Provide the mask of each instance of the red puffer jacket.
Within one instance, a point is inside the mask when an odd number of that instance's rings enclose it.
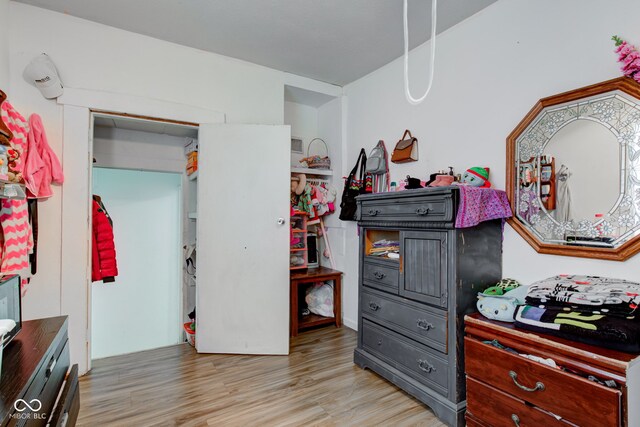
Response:
[[[112,226],[105,211],[96,200],[93,200],[93,215],[92,213],[93,229],[92,258],[92,281],[96,281],[113,282],[118,274],[113,231]]]

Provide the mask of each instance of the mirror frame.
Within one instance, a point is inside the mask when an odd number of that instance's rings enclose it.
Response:
[[[506,189],[514,216],[508,219],[509,223],[538,253],[609,260],[624,261],[631,257],[640,251],[640,235],[633,237],[623,244],[616,248],[611,248],[576,246],[546,243],[539,241],[533,233],[517,218],[515,198],[518,179],[516,167],[516,141],[545,108],[574,101],[608,92],[619,90],[637,99],[640,105],[640,84],[627,77],[622,77],[540,99],[516,127],[507,138],[506,175]]]

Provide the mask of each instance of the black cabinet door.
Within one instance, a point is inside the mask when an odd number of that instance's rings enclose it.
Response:
[[[447,253],[447,232],[429,231],[407,231],[400,234],[401,271],[399,293],[404,297],[436,306],[447,308],[447,264],[448,260]]]

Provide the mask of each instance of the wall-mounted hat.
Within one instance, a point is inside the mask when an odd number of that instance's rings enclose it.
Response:
[[[50,99],[56,98],[63,94],[63,86],[54,64],[48,55],[42,52],[42,54],[34,58],[26,67],[23,74],[24,78],[31,84],[37,87],[45,98]]]

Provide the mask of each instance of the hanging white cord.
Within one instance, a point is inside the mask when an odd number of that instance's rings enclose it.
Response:
[[[409,76],[408,72],[409,62],[409,51],[408,28],[408,0],[404,0],[404,14],[403,18],[404,28],[404,84],[406,99],[410,104],[415,105],[422,103],[429,93],[431,89],[433,81],[435,60],[436,42],[436,30],[437,0],[432,0],[432,11],[431,34],[431,45],[430,56],[429,77],[428,86],[423,96],[417,99],[413,98],[410,92],[409,85]]]

